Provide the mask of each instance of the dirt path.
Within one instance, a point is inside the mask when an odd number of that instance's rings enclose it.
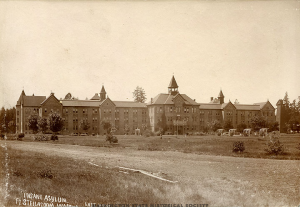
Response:
[[[158,151],[138,151],[130,149],[120,148],[108,148],[90,147],[47,143],[7,141],[7,145],[15,149],[44,153],[49,156],[55,156],[70,157],[74,159],[79,159],[99,165],[105,164],[110,167],[119,166],[144,170],[156,173],[161,172],[165,173],[174,180],[179,181],[179,183],[198,185],[207,190],[203,192],[204,196],[211,197],[216,196],[241,195],[242,198],[245,192],[249,194],[244,199],[250,198],[252,203],[252,201],[262,205],[267,202],[274,201],[274,204],[291,206],[290,205],[300,205],[300,161],[294,160],[278,160],[247,158],[240,158],[219,156],[199,155],[176,152]],[[2,140],[0,144],[5,143]]]

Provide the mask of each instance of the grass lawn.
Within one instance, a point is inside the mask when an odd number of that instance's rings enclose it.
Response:
[[[29,201],[41,202],[45,202],[45,196],[56,197],[56,201],[52,204],[66,204],[82,206],[88,203],[110,204],[108,203],[120,204],[124,203],[128,204],[159,203],[183,203],[187,202],[194,203],[205,203],[205,201],[198,192],[197,186],[193,186],[182,184],[181,185],[163,182],[159,180],[137,173],[122,173],[118,168],[109,168],[103,164],[97,166],[89,164],[81,160],[76,160],[69,158],[65,158],[54,156],[47,156],[44,154],[27,151],[14,150],[2,144],[0,154],[1,163],[0,174],[2,197],[0,195],[0,203],[3,206],[19,206],[19,198],[22,206],[23,199],[27,199],[30,207]],[[42,199],[32,198],[27,197],[30,193],[42,195]],[[8,183],[7,187],[4,183]],[[61,199],[60,203],[57,201]]]
[[[58,141],[48,141],[46,142],[53,143],[87,146],[100,147],[129,148],[138,150],[155,151],[177,151],[187,153],[204,154],[208,155],[227,156],[247,157],[254,158],[281,159],[287,159],[300,160],[300,151],[298,148],[300,141],[300,134],[289,135],[283,134],[280,138],[280,142],[284,143],[285,151],[284,155],[270,155],[266,153],[264,149],[267,147],[268,138],[248,137],[231,137],[225,136],[221,137],[212,135],[202,136],[191,136],[185,137],[181,136],[177,139],[176,136],[163,136],[163,140],[158,137],[148,137],[129,135],[130,136],[117,135],[119,142],[118,144],[110,144],[105,141],[105,136],[69,136],[60,135]],[[232,153],[233,143],[236,141],[243,141],[245,146],[245,151],[242,153]],[[23,141],[32,141],[31,135],[26,135]]]

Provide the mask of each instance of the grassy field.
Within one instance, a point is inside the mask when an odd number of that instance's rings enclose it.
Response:
[[[48,195],[58,198],[65,198],[68,204],[81,206],[85,206],[85,203],[94,203],[105,204],[109,203],[120,204],[124,203],[131,204],[137,203],[141,204],[146,203],[183,203],[187,202],[196,203],[205,203],[205,201],[198,192],[197,186],[190,186],[182,184],[181,185],[163,182],[159,180],[137,173],[122,173],[118,168],[109,168],[103,164],[98,166],[92,165],[80,160],[76,160],[54,156],[50,157],[40,153],[26,152],[25,151],[13,150],[9,148],[4,149],[2,145],[0,156],[2,161],[0,171],[0,178],[7,178],[7,172],[9,175],[8,182],[9,184],[3,195],[7,193],[9,195],[5,202],[0,203],[4,206],[19,206],[15,199],[24,199],[24,193],[32,193],[45,196]],[[32,201],[41,201],[37,199],[28,199]],[[6,164],[4,161],[7,155],[8,157]]]
[[[300,160],[300,151],[298,148],[300,141],[300,135],[282,135],[279,140],[285,145],[285,153],[282,155],[270,155],[266,153],[264,149],[267,147],[268,138],[248,137],[222,137],[210,135],[204,136],[189,136],[187,137],[181,136],[177,139],[176,136],[163,136],[163,140],[158,137],[128,136],[120,135],[118,136],[119,144],[110,144],[105,141],[105,136],[64,136],[60,135],[58,141],[47,141],[50,143],[54,143],[85,146],[100,147],[129,148],[138,150],[155,151],[177,151],[187,153],[201,154],[223,156],[231,156],[257,158],[278,159],[287,159]],[[232,153],[232,146],[235,141],[243,141],[245,145],[245,151],[242,153]],[[24,141],[32,141],[31,135],[26,135]]]
[[[131,146],[127,148],[121,145],[113,145],[115,148],[101,147],[92,147],[64,144],[53,144],[53,142],[6,141],[2,140],[0,154],[1,163],[0,170],[0,206],[19,206],[16,202],[16,198],[23,198],[24,192],[65,198],[70,204],[82,206],[86,203],[167,203],[194,204],[207,203],[211,206],[298,206],[300,199],[299,189],[300,183],[300,166],[298,160],[284,160],[246,158],[223,156],[200,155],[170,151],[137,150]],[[169,183],[138,173],[123,173],[116,166],[127,167],[160,174],[171,180],[178,181],[178,183]],[[8,195],[5,203],[1,202],[1,195],[3,199]],[[149,138],[154,141],[160,138]],[[131,140],[135,137],[126,137]]]

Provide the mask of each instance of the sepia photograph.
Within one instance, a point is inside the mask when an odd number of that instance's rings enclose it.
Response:
[[[0,0],[0,207],[173,207],[300,206],[300,0],[261,1],[257,0],[218,0],[212,1],[198,0],[73,0]]]

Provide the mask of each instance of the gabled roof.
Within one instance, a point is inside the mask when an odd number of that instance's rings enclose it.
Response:
[[[66,107],[73,107],[71,106],[78,107],[99,107],[101,102],[96,100],[61,100],[62,105]]]
[[[94,93],[96,94],[89,100],[100,100],[100,95],[99,97],[98,93]]]
[[[42,106],[45,102],[46,104],[46,101],[50,99],[52,96],[57,102],[61,103],[60,102],[54,95],[54,93],[51,93],[49,97],[42,102],[41,104]]]
[[[101,105],[105,103],[106,102],[111,102],[114,106],[115,104],[108,96],[107,98],[103,100],[100,104]]]
[[[121,107],[136,108],[144,108],[146,107],[146,103],[142,103],[129,101],[112,101],[115,103],[116,107]]]
[[[38,107],[39,107],[42,102],[46,99],[46,96],[23,96],[23,106]],[[20,105],[21,103],[20,98],[17,103],[17,105]]]
[[[173,99],[170,100],[173,101],[168,104],[174,104],[174,101],[177,102],[174,100],[178,99],[182,99],[184,103],[188,105],[189,103],[181,94],[177,93],[178,94],[174,95]]]
[[[174,77],[174,75],[173,75],[168,88],[178,88],[178,86],[176,81]]]
[[[268,102],[261,102],[259,103],[254,103],[254,105],[259,105],[261,110],[267,103]]]
[[[260,108],[260,105],[243,104],[234,104],[234,106],[235,106],[237,110],[249,110],[253,111],[254,110],[258,110],[259,112]]]
[[[176,96],[180,96],[184,99],[185,103],[185,104],[190,105],[198,105],[200,104],[196,102],[185,94],[179,94],[179,93],[175,95],[167,94],[159,94],[155,97],[152,99],[152,103],[150,102],[147,103],[147,105],[156,104],[174,104],[173,100]]]
[[[273,108],[275,109],[272,104],[268,101],[267,102],[255,103],[253,104],[258,105],[259,105],[261,110],[263,108],[268,104]]]

